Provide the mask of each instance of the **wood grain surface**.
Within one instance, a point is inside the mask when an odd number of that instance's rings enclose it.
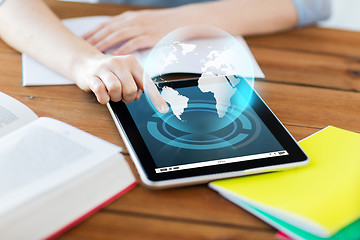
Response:
[[[255,88],[261,96],[294,137],[299,140],[329,125],[335,126],[360,133],[360,33],[339,30],[323,29],[314,26],[273,35],[245,38],[260,66],[266,75],[266,79],[256,81]],[[247,239],[275,239],[275,229],[238,207],[232,204],[204,185],[157,191],[149,190],[140,185],[128,193],[60,237],[62,239],[209,239],[224,240]],[[21,55],[0,40],[0,90],[26,104],[38,115],[58,119],[124,148],[123,153],[136,174],[135,169],[106,107],[97,103],[93,94],[84,92],[74,85],[58,86],[22,87]],[[46,0],[48,4],[60,18],[65,18],[98,15],[115,15],[135,7],[104,4],[97,5]]]

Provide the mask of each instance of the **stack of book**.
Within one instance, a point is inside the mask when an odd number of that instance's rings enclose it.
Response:
[[[344,239],[351,240],[360,239],[360,134],[330,126],[299,142],[301,146],[310,158],[310,164],[306,167],[292,170],[224,180],[214,181],[208,185],[229,200],[270,224],[283,233],[277,236],[288,237],[296,239],[319,239],[337,240]]]

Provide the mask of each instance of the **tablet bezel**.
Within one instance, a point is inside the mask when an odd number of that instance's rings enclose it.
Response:
[[[128,150],[130,155],[138,170],[142,180],[146,185],[154,187],[161,187],[181,185],[199,183],[222,178],[238,176],[261,172],[272,171],[304,165],[308,163],[309,159],[291,135],[261,98],[255,90],[250,99],[251,106],[264,123],[269,130],[289,154],[281,156],[223,164],[183,170],[159,173],[155,173],[156,166],[154,161],[125,103],[121,102],[111,102],[107,105]]]

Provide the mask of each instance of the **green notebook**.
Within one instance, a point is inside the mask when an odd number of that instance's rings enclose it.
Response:
[[[356,234],[355,228],[359,229],[360,209],[360,134],[333,127],[327,127],[321,131],[303,140],[299,143],[310,158],[310,163],[307,167],[284,171],[244,177],[214,181],[209,186],[214,189],[228,199],[241,206],[292,237],[307,239],[360,239],[360,229]],[[345,234],[356,237],[352,238],[341,236]]]

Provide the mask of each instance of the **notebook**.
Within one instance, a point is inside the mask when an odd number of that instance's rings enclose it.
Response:
[[[299,143],[310,158],[310,163],[307,167],[291,170],[246,177],[215,181],[210,183],[210,187],[216,190],[225,197],[261,218],[270,224],[279,229],[291,237],[302,238],[296,233],[296,229],[320,238],[329,238],[350,224],[356,222],[360,217],[360,134],[330,126],[305,139]]]

